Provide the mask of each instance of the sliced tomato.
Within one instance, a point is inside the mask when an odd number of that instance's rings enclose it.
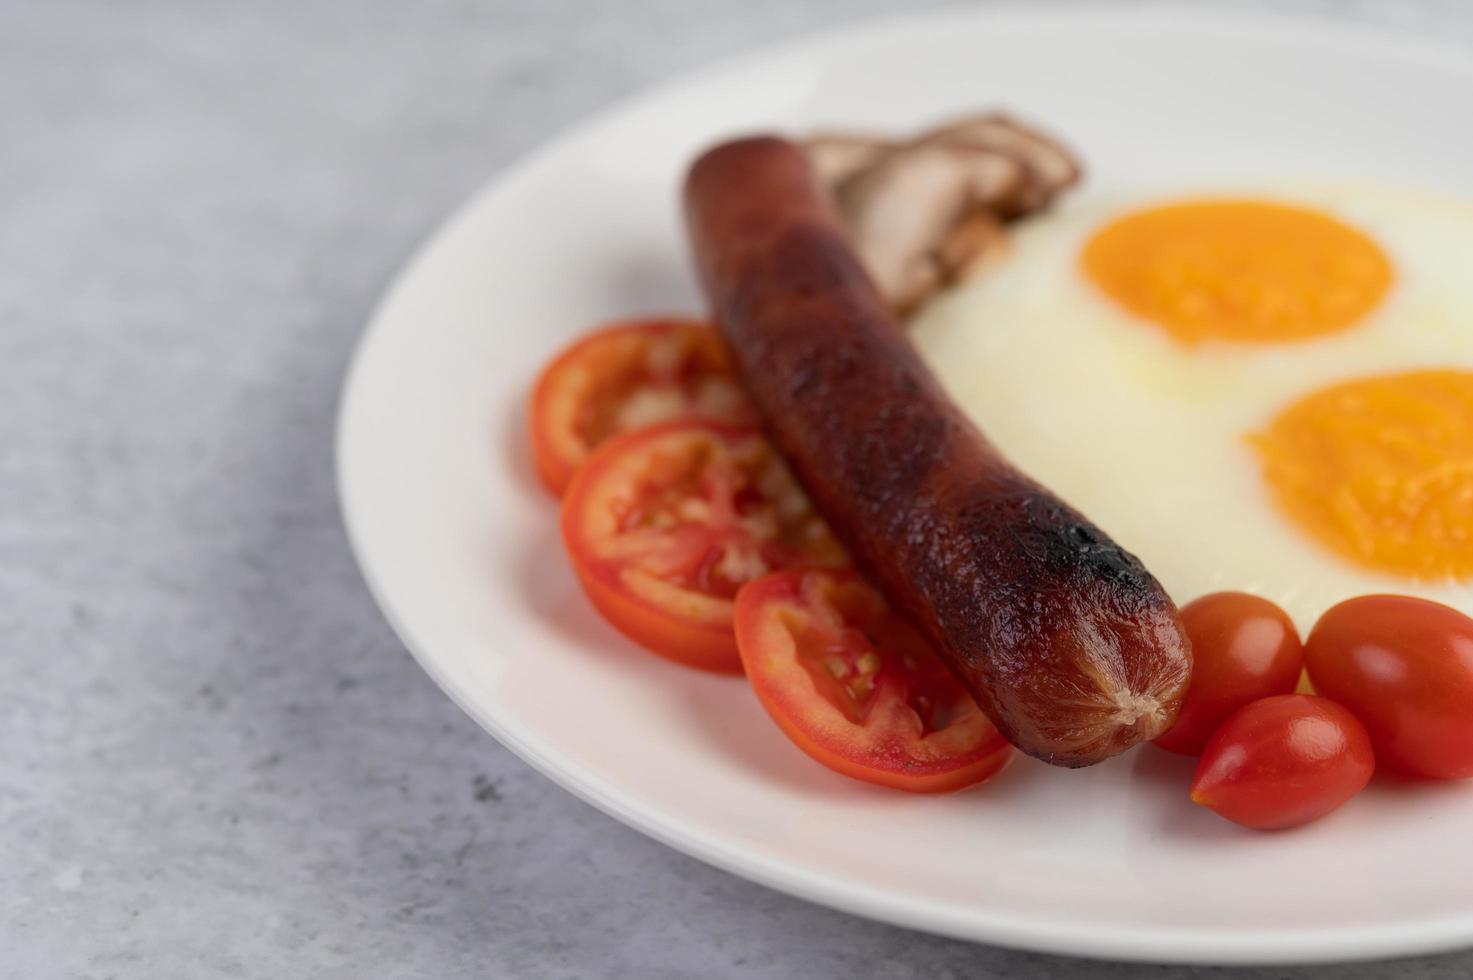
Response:
[[[595,606],[611,624],[648,649],[692,666],[735,673],[742,669],[733,632],[733,599],[741,585],[774,570],[805,563],[843,565],[846,557],[768,440],[755,429],[688,420],[666,423],[616,437],[598,450],[576,474],[563,501],[562,530],[577,576]]]
[[[1013,750],[917,631],[887,604],[882,595],[853,571],[809,568],[777,572],[743,586],[736,598],[736,633],[743,664],[760,702],[792,741],[815,760],[836,771],[861,780],[913,792],[945,792],[980,783],[1001,770]]]
[[[701,321],[667,318],[621,322],[594,331],[563,351],[545,368],[534,389],[530,407],[531,437],[537,471],[542,482],[555,494],[561,494],[577,468],[607,439],[626,431],[677,418],[701,418],[749,425],[754,419],[745,394],[734,379],[723,342],[714,327]]]

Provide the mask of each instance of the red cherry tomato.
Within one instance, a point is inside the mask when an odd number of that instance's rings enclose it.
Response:
[[[1364,788],[1373,773],[1375,761],[1367,731],[1348,710],[1323,697],[1287,693],[1257,701],[1235,712],[1207,743],[1192,783],[1191,800],[1241,825],[1262,830],[1287,829],[1308,823],[1333,811]]]
[[[1473,619],[1447,606],[1408,596],[1370,595],[1345,601],[1328,610],[1313,628],[1306,643],[1306,662],[1315,690],[1352,710],[1369,732],[1379,764],[1413,775],[1444,779],[1473,777]]]
[[[1239,708],[1264,697],[1293,692],[1301,674],[1302,647],[1298,633],[1288,615],[1271,601],[1245,593],[1223,592],[1204,596],[1181,608],[1181,618],[1193,651],[1193,674],[1180,712],[1171,730],[1154,740],[1157,746],[1181,754],[1198,755],[1224,720]]]
[[[713,327],[697,320],[652,319],[617,323],[588,334],[560,353],[544,370],[533,391],[530,407],[531,439],[538,476],[553,494],[561,494],[578,466],[604,441],[623,432],[677,418],[698,418],[745,424],[754,420],[746,398],[733,377],[723,342]]]
[[[735,621],[738,644],[747,675],[762,705],[795,744],[823,765],[857,779],[912,792],[943,792],[980,783],[1002,769],[1012,749],[915,629],[889,607],[881,595],[854,572],[846,570],[795,569],[772,574],[744,585],[736,597]]]
[[[733,598],[739,586],[770,571],[798,564],[843,564],[845,556],[767,439],[755,430],[695,421],[676,421],[622,435],[602,446],[576,474],[563,500],[562,533],[577,576],[596,608],[613,626],[652,651],[691,666],[731,673],[742,670],[732,626]]]

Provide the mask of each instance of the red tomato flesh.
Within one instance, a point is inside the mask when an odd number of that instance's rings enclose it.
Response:
[[[1473,619],[1447,606],[1408,596],[1372,595],[1349,600],[1329,609],[1314,626],[1306,643],[1306,662],[1315,690],[1350,709],[1368,730],[1379,764],[1412,775],[1440,779],[1473,777]]]
[[[611,624],[648,649],[692,666],[731,673],[742,670],[732,627],[733,599],[740,585],[774,570],[798,564],[844,564],[846,557],[764,436],[752,429],[695,421],[676,421],[622,435],[602,446],[577,473],[565,496],[562,513],[563,537],[577,576],[596,608]]]
[[[700,418],[748,425],[755,420],[745,395],[734,379],[723,342],[714,327],[699,321],[667,318],[622,322],[594,331],[564,350],[545,368],[534,389],[530,407],[531,439],[538,476],[553,494],[561,494],[575,471],[599,445],[617,434],[676,418]]]
[[[1322,697],[1287,693],[1257,701],[1235,712],[1209,741],[1201,757],[1191,789],[1192,800],[1243,826],[1266,831],[1301,826],[1330,813],[1363,789],[1373,774],[1375,760],[1366,730],[1348,710]]]
[[[1180,615],[1193,650],[1193,674],[1180,712],[1171,730],[1154,740],[1157,746],[1181,754],[1198,755],[1224,720],[1239,708],[1264,697],[1294,692],[1302,670],[1302,647],[1298,633],[1288,615],[1271,601],[1244,593],[1224,592],[1206,595],[1181,608]]]
[[[978,784],[1002,769],[1012,749],[918,633],[875,590],[853,571],[807,568],[778,572],[744,585],[736,597],[735,620],[738,645],[749,680],[765,709],[798,747],[825,766],[856,779],[913,792],[944,792]]]

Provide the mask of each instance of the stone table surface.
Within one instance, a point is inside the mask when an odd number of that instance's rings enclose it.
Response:
[[[1070,961],[944,940],[860,920],[763,889],[675,853],[582,804],[524,765],[459,712],[405,654],[364,590],[340,530],[330,462],[334,408],[347,357],[384,284],[442,215],[503,165],[579,118],[656,80],[750,45],[885,10],[885,0],[483,0],[135,0],[0,0],[0,978],[461,977],[1209,977],[1226,971]],[[1473,41],[1473,3],[1303,0],[1282,5]],[[1473,976],[1473,953],[1339,968],[1256,971],[1263,977],[1448,978]]]

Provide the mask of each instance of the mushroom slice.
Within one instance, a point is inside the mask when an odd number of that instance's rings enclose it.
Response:
[[[1028,176],[1027,184],[1019,198],[1004,213],[1010,216],[1037,209],[1045,205],[1060,191],[1076,182],[1080,175],[1080,167],[1075,157],[1059,143],[1003,114],[996,113],[956,121],[933,130],[919,139],[915,145],[967,146],[995,152],[1015,159],[1025,168]]]
[[[1042,208],[1080,176],[1075,158],[1055,141],[998,113],[959,120],[904,143],[866,135],[832,133],[815,135],[804,144],[815,171],[833,195],[857,251],[882,295],[904,317],[940,288],[970,276],[1006,247],[1007,235],[1002,222]]]
[[[962,215],[971,197],[972,170],[967,157],[940,145],[909,147],[894,151],[839,186],[835,195],[857,251],[880,291],[899,310],[913,306],[938,285],[939,275],[931,252]]]
[[[891,140],[865,135],[833,133],[820,133],[807,138],[802,144],[811,165],[823,184],[832,189],[878,161],[884,155],[894,149],[895,144]]]
[[[914,313],[929,299],[947,285],[946,275],[934,254],[926,254],[915,259],[908,268],[902,291],[889,298],[891,307],[896,316],[904,320]]]
[[[935,250],[935,261],[945,285],[970,278],[986,267],[989,261],[1005,253],[1009,245],[1009,237],[1003,222],[992,211],[979,209],[971,211],[948,231]]]
[[[1028,192],[1031,182],[1029,172],[1024,164],[1014,157],[991,150],[963,143],[951,144],[938,144],[957,156],[959,162],[966,168],[968,175],[969,200],[972,205],[988,209],[997,213],[1010,213]]]

